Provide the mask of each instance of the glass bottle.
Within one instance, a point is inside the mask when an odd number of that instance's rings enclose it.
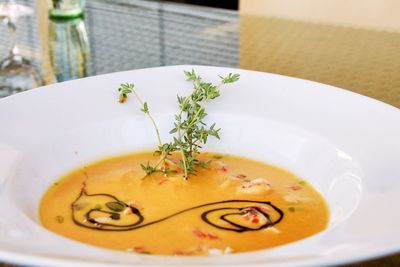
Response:
[[[50,60],[52,68],[58,82],[84,77],[89,74],[89,61],[90,55],[89,42],[83,17],[77,17],[79,18],[65,19],[57,19],[51,18],[49,24]]]
[[[49,17],[52,18],[58,18],[70,19],[78,17],[81,17],[83,14],[84,2],[86,1],[82,0],[48,0],[49,10]]]

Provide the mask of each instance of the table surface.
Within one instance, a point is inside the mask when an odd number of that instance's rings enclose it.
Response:
[[[240,11],[236,11],[165,2],[136,0],[95,0],[87,1],[84,17],[69,21],[57,21],[48,19],[46,1],[21,0],[20,3],[31,6],[37,10],[33,16],[21,18],[18,22],[18,42],[21,53],[32,61],[40,74],[44,85],[70,79],[118,71],[167,65],[188,64],[210,65],[241,68],[281,74],[306,79],[341,87],[377,99],[400,108],[400,30],[380,25],[376,27],[370,23],[340,21],[340,16],[336,21],[316,19],[312,18],[312,12],[300,17],[291,17],[284,6],[274,8],[283,12],[273,14],[254,12],[254,7],[244,5],[258,0],[241,1]],[[350,266],[400,266],[400,254],[360,263]],[[8,42],[5,27],[0,27],[0,58],[7,54]],[[274,4],[274,0],[266,0],[266,3]]]

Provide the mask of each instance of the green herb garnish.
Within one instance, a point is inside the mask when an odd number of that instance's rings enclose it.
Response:
[[[57,223],[62,224],[64,221],[64,217],[62,216],[58,216],[60,215],[56,216],[56,219]]]
[[[120,212],[124,210],[125,209],[125,205],[123,203],[119,202],[107,202],[105,205],[111,210],[113,211]]]
[[[215,123],[208,127],[204,120],[207,115],[205,111],[205,107],[208,102],[220,96],[220,87],[225,84],[236,82],[240,76],[239,74],[230,74],[226,77],[218,76],[222,79],[219,84],[215,85],[203,81],[201,77],[193,71],[184,71],[185,76],[193,83],[193,91],[187,96],[177,96],[180,112],[175,115],[174,128],[170,130],[170,134],[174,134],[173,141],[169,143],[162,143],[157,125],[150,113],[147,102],[143,102],[135,90],[134,85],[129,83],[121,84],[119,89],[120,96],[119,98],[122,103],[126,101],[128,94],[133,93],[141,107],[141,111],[145,113],[151,121],[155,129],[158,142],[158,150],[155,152],[160,155],[160,159],[154,166],[149,163],[141,164],[142,169],[149,175],[158,171],[167,175],[172,171],[166,165],[167,157],[173,152],[179,152],[181,156],[179,164],[183,171],[183,176],[185,180],[191,175],[195,175],[197,166],[205,168],[210,164],[199,160],[198,156],[202,147],[207,141],[210,136],[220,139],[219,133],[220,129],[217,128]]]

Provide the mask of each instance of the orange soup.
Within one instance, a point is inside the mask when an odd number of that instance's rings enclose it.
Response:
[[[70,173],[52,185],[42,199],[39,212],[42,224],[51,231],[75,240],[101,247],[136,253],[171,255],[213,255],[251,251],[273,247],[302,239],[319,232],[328,226],[329,214],[327,205],[319,193],[309,183],[282,169],[252,160],[235,156],[210,153],[203,153],[198,157],[204,161],[210,161],[209,167],[199,169],[195,175],[186,180],[177,174],[170,173],[167,177],[160,173],[145,176],[140,164],[144,162],[154,163],[158,158],[151,153],[144,152],[107,159],[85,166]],[[171,168],[178,159],[173,155],[170,160]]]

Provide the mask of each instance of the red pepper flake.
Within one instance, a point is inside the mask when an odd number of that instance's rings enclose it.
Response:
[[[159,182],[158,180],[158,185],[161,185],[167,182],[169,180],[165,178],[163,180],[162,178]]]
[[[247,176],[243,174],[240,174],[236,175],[236,178],[241,179],[243,179],[247,177]]]
[[[295,191],[300,190],[304,187],[296,185],[295,186],[291,186],[289,187],[290,189]]]
[[[228,168],[226,166],[222,166],[220,170],[225,173],[228,172]]]
[[[177,256],[182,256],[189,255],[189,254],[183,251],[179,250],[176,251],[172,253],[174,254],[172,255]]]
[[[143,251],[145,248],[144,246],[136,246],[132,248],[134,249],[133,250],[137,252]]]
[[[253,218],[251,222],[255,224],[258,224],[259,223],[259,219],[257,218]]]
[[[207,237],[206,233],[205,233],[198,229],[196,229],[192,232],[198,237],[201,238],[205,238]]]
[[[207,233],[207,238],[211,240],[219,239],[219,237],[215,234],[211,233]]]
[[[197,229],[196,229],[192,232],[198,237],[204,239],[208,239],[212,240],[219,239],[219,237],[215,234],[211,233],[207,233],[201,230]]]

